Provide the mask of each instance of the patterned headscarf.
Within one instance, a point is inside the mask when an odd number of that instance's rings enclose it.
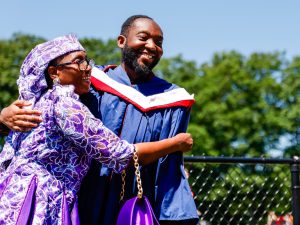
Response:
[[[29,101],[34,105],[41,96],[44,90],[47,89],[47,84],[45,76],[45,71],[48,66],[50,61],[69,52],[81,50],[86,51],[79,42],[75,35],[71,34],[70,35],[62,36],[38,45],[29,53],[22,64],[20,72],[20,76],[17,82],[20,96],[19,99]]]

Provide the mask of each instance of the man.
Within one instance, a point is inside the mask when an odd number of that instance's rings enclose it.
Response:
[[[152,70],[159,61],[163,53],[162,45],[163,41],[163,33],[160,27],[152,18],[142,15],[136,15],[128,18],[122,26],[118,41],[122,54],[122,63],[117,67],[98,67],[102,70],[93,69],[92,80],[93,87],[88,95],[84,96],[82,100],[96,117],[100,118],[106,126],[122,138],[132,143],[165,139],[185,131],[188,123],[190,110],[193,100],[184,90],[157,77],[153,74]],[[145,194],[149,199],[157,217],[162,225],[167,224],[196,224],[198,219],[196,208],[184,171],[182,155],[177,153],[165,157],[150,165],[141,168],[142,182]],[[111,225],[115,224],[119,208],[119,197],[121,189],[121,179],[119,175],[113,173],[106,168],[94,162],[89,173],[83,182],[79,197],[80,216],[83,224],[98,224]],[[132,197],[136,194],[133,170],[129,168],[126,172],[125,193],[125,199]],[[120,88],[117,83],[128,85],[128,89]],[[1,121],[5,120],[0,116]],[[105,71],[106,75],[101,71]]]

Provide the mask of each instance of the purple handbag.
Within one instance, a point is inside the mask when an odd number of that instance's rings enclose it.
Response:
[[[143,191],[141,181],[138,161],[138,157],[136,151],[134,151],[134,157],[133,155],[135,169],[135,173],[137,182],[138,192],[137,196],[126,201],[121,208],[118,216],[116,225],[159,225],[159,223],[155,216],[155,215],[149,201],[146,196],[143,196]],[[124,170],[122,173],[122,189],[120,201],[122,201],[124,196],[125,180],[126,174]]]
[[[120,211],[118,216],[117,223],[116,225],[159,225],[159,223],[154,214],[151,206],[149,201],[148,200],[144,195],[142,198],[135,197],[130,199],[125,202]]]

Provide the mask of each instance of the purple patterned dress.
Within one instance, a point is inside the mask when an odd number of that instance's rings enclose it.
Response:
[[[77,209],[77,194],[82,180],[88,170],[92,157],[118,172],[122,171],[127,165],[133,154],[134,147],[126,142],[121,140],[113,133],[104,126],[100,120],[96,119],[78,99],[78,95],[74,94],[72,86],[62,86],[58,85],[46,92],[36,103],[35,107],[42,111],[43,122],[38,127],[27,133],[11,133],[8,137],[3,150],[0,155],[0,162],[5,160],[9,155],[14,154],[11,162],[7,169],[0,168],[0,224],[52,224],[74,224],[79,224]]]

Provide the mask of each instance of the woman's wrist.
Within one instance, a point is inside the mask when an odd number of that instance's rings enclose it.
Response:
[[[182,148],[181,141],[177,136],[174,136],[174,137],[167,139],[170,141],[172,148],[172,153],[178,151],[182,151],[181,146]]]

